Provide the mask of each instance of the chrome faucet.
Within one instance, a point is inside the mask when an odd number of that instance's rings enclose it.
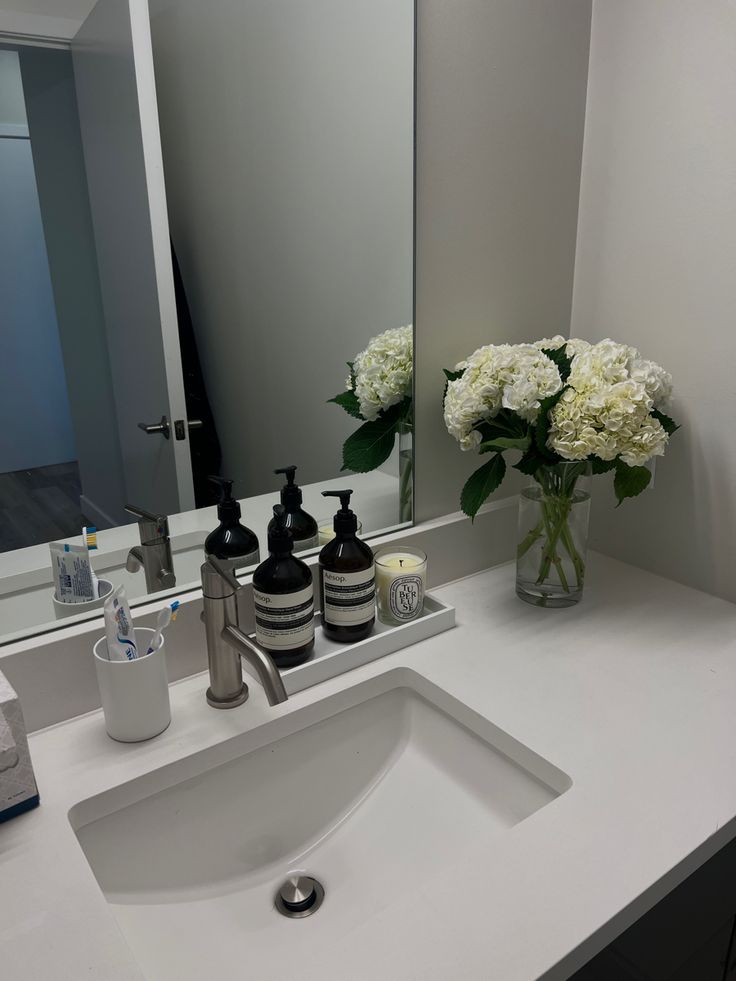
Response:
[[[201,568],[203,599],[203,620],[205,624],[210,680],[206,696],[209,706],[222,709],[235,707],[242,704],[248,697],[248,689],[242,678],[241,656],[254,668],[263,687],[270,706],[286,701],[287,695],[278,668],[268,653],[253,642],[240,630],[237,602],[237,592],[242,587],[232,572],[213,556],[209,556]]]
[[[176,585],[169,533],[168,518],[164,515],[151,513],[131,505],[126,505],[125,510],[137,517],[141,544],[130,549],[126,559],[126,571],[134,573],[143,568],[145,576],[147,591],[150,593],[172,588]]]

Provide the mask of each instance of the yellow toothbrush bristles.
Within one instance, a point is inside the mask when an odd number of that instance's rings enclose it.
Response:
[[[83,528],[83,537],[88,549],[91,550],[97,549],[97,529],[93,526]]]

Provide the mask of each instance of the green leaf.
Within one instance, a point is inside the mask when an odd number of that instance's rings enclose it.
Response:
[[[396,427],[396,421],[392,418],[387,419],[380,417],[374,421],[366,422],[347,438],[343,446],[343,461],[342,470],[348,470],[358,473],[364,473],[374,470],[384,462],[390,455],[394,446]]]
[[[525,439],[530,434],[530,427],[528,423],[511,410],[502,409],[493,419],[482,421],[474,426],[474,429],[480,433],[483,443],[504,438]]]
[[[648,485],[651,479],[651,473],[646,467],[640,466],[631,467],[619,459],[615,464],[616,471],[614,481],[614,490],[618,500],[618,507],[627,498],[634,497],[641,493]]]
[[[540,454],[535,445],[531,444],[529,448],[519,461],[514,465],[514,469],[528,476],[534,476],[539,468],[550,464],[550,457]]]
[[[413,404],[411,396],[406,396],[399,402],[390,407],[379,414],[379,419],[397,426],[399,423],[411,420]]]
[[[524,438],[504,437],[498,437],[490,441],[482,443],[479,448],[479,453],[485,453],[494,450],[500,452],[510,449],[518,449],[525,453],[531,443],[531,436],[527,434]]]
[[[571,369],[572,359],[566,354],[566,345],[556,349],[543,349],[542,353],[547,356],[550,360],[554,362],[558,369],[563,383],[567,382]]]
[[[659,421],[667,434],[671,435],[681,427],[670,417],[658,410],[654,409],[651,414],[655,420]]]
[[[351,416],[358,419],[363,419],[360,410],[360,406],[358,398],[354,391],[346,391],[329,400],[328,403],[335,403],[340,406]]]
[[[461,495],[461,507],[463,512],[473,519],[482,505],[491,493],[501,484],[506,472],[506,464],[503,456],[499,453],[473,473],[464,485]]]
[[[550,412],[559,401],[567,390],[568,386],[564,386],[559,392],[541,401],[535,428],[535,440],[538,451],[544,455],[549,456],[554,456],[553,452],[546,446],[550,428],[550,421],[549,416]]]
[[[598,475],[606,473],[612,470],[617,466],[615,460],[605,461],[593,455],[590,459],[592,467],[592,472],[594,475]]]

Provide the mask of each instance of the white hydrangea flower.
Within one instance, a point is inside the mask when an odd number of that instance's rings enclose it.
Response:
[[[468,359],[457,364],[455,370],[464,370],[462,377],[448,383],[444,406],[444,419],[448,431],[459,443],[463,450],[477,449],[482,437],[473,427],[480,421],[493,419],[503,407],[514,411],[522,418],[531,422],[535,420],[542,400],[559,391],[563,384],[557,366],[534,345],[505,345],[486,345],[475,351]]]
[[[654,408],[664,413],[669,413],[671,406],[673,383],[671,374],[654,362],[636,357],[630,365],[630,377],[643,385],[652,401]]]
[[[413,361],[413,331],[412,324],[387,330],[371,339],[366,349],[357,355],[354,364],[355,392],[359,402],[361,415],[368,421],[375,420],[381,411],[393,406],[412,393]],[[353,390],[352,377],[348,377],[346,384],[347,390]]]
[[[555,335],[554,337],[541,339],[541,340],[534,342],[534,346],[542,350],[556,350],[566,345],[566,352],[568,356],[573,357],[579,353],[588,350],[591,346],[590,342],[580,338],[566,338],[561,335]]]
[[[631,466],[641,465],[653,457],[664,454],[668,436],[661,424],[651,416],[652,409],[665,405],[672,394],[672,377],[655,363],[643,360],[636,349],[607,339],[580,351],[573,359],[568,383],[570,387],[550,413],[551,425],[547,445],[566,460],[582,460],[593,454],[606,462],[618,457]]]

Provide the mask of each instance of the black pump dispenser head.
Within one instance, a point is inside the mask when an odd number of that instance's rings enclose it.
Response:
[[[341,507],[335,515],[333,523],[334,530],[337,536],[356,533],[358,525],[357,516],[349,507],[351,495],[354,492],[350,489],[341,490],[323,491],[322,495],[326,497],[337,497],[340,499]]]
[[[299,486],[295,484],[295,475],[297,467],[294,464],[286,467],[277,469],[273,472],[276,474],[284,474],[286,477],[286,483],[282,488],[280,494],[281,503],[290,511],[296,510],[302,504],[302,492]]]
[[[233,498],[232,493],[233,480],[219,476],[212,475],[207,478],[219,487],[220,493],[220,501],[217,507],[217,515],[219,520],[238,520],[241,515],[241,508],[239,502]]]
[[[270,553],[281,555],[290,554],[293,550],[293,537],[291,531],[285,526],[286,516],[286,508],[282,505],[274,505],[273,510],[274,518],[273,522],[269,523],[268,534],[268,549]]]

